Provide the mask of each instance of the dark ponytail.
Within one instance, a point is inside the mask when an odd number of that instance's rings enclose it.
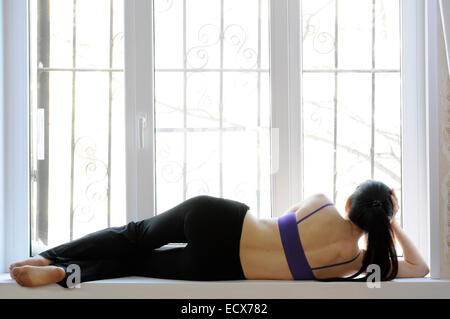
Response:
[[[356,278],[367,270],[368,265],[374,264],[380,267],[382,281],[392,280],[397,276],[398,268],[398,263],[391,226],[391,219],[393,216],[393,205],[390,199],[391,192],[389,187],[380,182],[369,180],[360,185],[354,193],[350,197],[350,205],[348,211],[348,216],[350,220],[367,233],[367,249],[360,270],[352,276],[344,278],[336,278],[318,279],[321,281],[367,281],[369,274],[360,278]]]

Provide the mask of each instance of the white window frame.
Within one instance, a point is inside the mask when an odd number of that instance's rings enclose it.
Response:
[[[402,146],[403,150],[402,159],[402,186],[403,198],[408,198],[408,201],[403,201],[402,205],[403,219],[403,227],[425,258],[429,260],[429,233],[427,228],[428,222],[428,214],[424,214],[427,210],[426,203],[427,199],[426,192],[427,164],[425,155],[426,149],[425,94],[425,58],[424,54],[425,36],[425,27],[424,2],[420,0],[407,1],[403,0],[401,10],[402,20],[401,24],[402,32],[402,102],[403,106],[402,113]],[[403,30],[411,30],[407,34]],[[415,17],[410,19],[407,17]]]
[[[402,59],[403,85],[403,174],[402,186],[404,196],[409,200],[403,203],[405,229],[430,263],[432,278],[439,278],[440,237],[439,214],[438,139],[436,66],[437,42],[435,34],[438,15],[437,1],[402,0],[402,30],[416,30],[403,37],[403,47],[406,53]],[[3,95],[0,101],[3,137],[0,141],[0,152],[4,161],[0,167],[0,190],[5,198],[0,197],[0,271],[6,270],[6,265],[29,256],[29,191],[28,72],[28,0],[0,0],[0,11],[4,25],[0,61],[3,79]],[[136,220],[153,216],[155,199],[154,184],[154,166],[146,163],[154,163],[153,132],[153,23],[152,0],[125,1],[125,39],[126,127],[127,221]],[[273,217],[278,216],[291,205],[302,199],[301,124],[301,43],[300,2],[296,0],[273,0],[270,10],[271,50],[271,103],[277,107],[272,109],[272,127],[278,128],[279,148],[278,169],[272,177]]]
[[[5,200],[1,209],[0,213],[4,222],[4,231],[0,235],[0,245],[5,245],[1,250],[5,251],[4,265],[0,265],[0,271],[6,271],[8,265],[12,262],[26,258],[30,255],[29,216],[30,207],[29,202],[29,156],[28,147],[29,143],[28,118],[28,85],[29,81],[28,70],[28,11],[27,0],[1,0],[3,28],[3,58],[1,62],[3,66],[3,82],[4,94],[2,102],[3,121],[0,125],[4,134],[4,139],[0,141],[4,162],[0,174],[1,183],[4,187]]]
[[[154,124],[153,117],[154,113],[153,84],[154,73],[153,68],[153,32],[148,32],[153,29],[153,1],[141,0],[125,1],[124,13],[125,17],[125,67],[124,71],[125,77],[126,135],[127,146],[126,153],[126,163],[127,221],[138,220],[154,216],[155,199],[154,180],[155,173],[154,162],[154,143],[149,142],[154,140]]]
[[[431,278],[440,278],[440,256],[441,240],[440,207],[439,163],[439,109],[438,68],[438,22],[440,18],[438,4],[438,0],[427,0],[424,5],[425,21],[424,25],[425,57],[424,61],[425,67],[425,106],[426,142],[426,148],[424,153],[426,158],[426,164],[423,165],[425,169],[426,179],[426,188],[424,192],[427,198],[421,203],[425,206],[423,211],[427,212],[426,229],[429,232],[426,237],[428,250],[426,256],[429,262]],[[449,227],[445,223],[444,227]]]
[[[3,176],[4,173],[5,163],[4,142],[5,138],[4,131],[2,123],[4,123],[4,67],[3,63],[4,59],[4,28],[3,23],[0,23],[0,176]],[[0,273],[2,267],[5,263],[6,251],[6,246],[4,243],[4,239],[3,234],[5,234],[6,227],[5,226],[5,190],[4,179],[0,179]],[[3,18],[3,2],[0,1],[0,17]]]

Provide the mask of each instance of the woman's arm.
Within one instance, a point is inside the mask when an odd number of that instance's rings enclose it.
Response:
[[[398,265],[398,271],[397,278],[425,277],[429,273],[429,269],[425,261],[422,257],[420,253],[412,241],[403,230],[393,216],[391,225],[395,238],[402,248],[404,257],[404,260],[399,260]],[[392,194],[391,198],[393,203],[394,209],[394,214],[396,214],[398,210],[398,201],[396,195],[392,189]]]
[[[392,228],[396,239],[402,248],[404,257],[404,260],[398,260],[398,271],[397,278],[423,277],[429,273],[429,268],[412,241],[401,228],[397,221],[392,221]]]

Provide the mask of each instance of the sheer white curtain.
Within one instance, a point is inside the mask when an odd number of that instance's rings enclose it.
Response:
[[[449,75],[450,73],[450,0],[440,0],[440,8],[442,20],[443,30],[444,37],[446,46],[447,58],[447,63],[449,70]]]

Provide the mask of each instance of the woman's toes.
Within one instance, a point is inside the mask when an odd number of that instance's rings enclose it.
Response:
[[[22,263],[14,263],[9,266],[9,270],[12,271],[12,269],[16,268],[17,267],[22,266],[20,264]]]
[[[47,266],[51,264],[51,261],[39,255],[37,255],[29,259],[19,262],[14,263],[10,265],[9,270],[11,274],[12,269],[19,267],[26,266],[24,265],[37,266]]]
[[[17,283],[22,286],[27,287],[31,286],[31,282],[30,277],[27,270],[28,270],[27,267],[29,266],[20,266],[22,267],[17,267],[13,269],[13,275]]]
[[[17,283],[22,284],[18,281],[22,281],[20,279],[21,269],[20,267],[16,267],[14,268],[13,268],[11,272],[12,276],[13,279],[16,280]]]
[[[12,279],[15,279],[13,273],[14,266],[12,265],[10,265],[9,268],[9,272]]]

